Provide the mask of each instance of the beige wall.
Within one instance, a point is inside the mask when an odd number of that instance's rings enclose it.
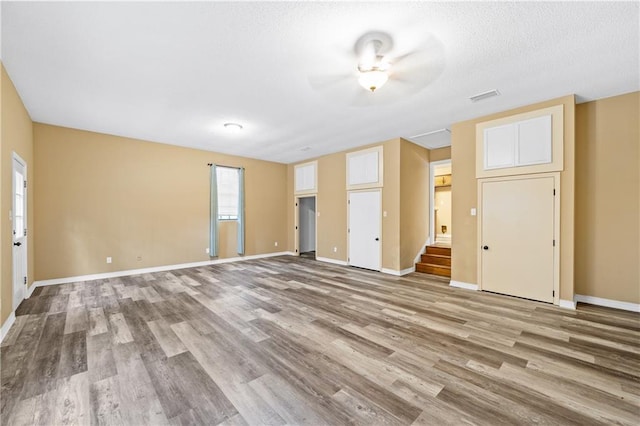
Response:
[[[639,150],[640,142],[640,92],[579,104],[576,109],[576,294],[586,295],[640,304],[640,154]]]
[[[246,255],[259,254],[281,251],[286,241],[286,209],[287,169],[286,165],[59,127],[34,123],[36,216],[36,280],[40,280],[209,260],[205,250],[208,246],[209,184],[209,162],[245,168],[246,208]],[[220,236],[220,258],[235,256],[235,224],[222,222]],[[113,264],[105,264],[107,255],[113,258]]]
[[[429,216],[430,210],[429,195],[430,191],[429,184],[429,153],[427,149],[407,141],[401,139],[400,178],[400,265],[401,270],[413,267],[416,255],[424,250],[425,243],[429,235]]]
[[[475,146],[476,142],[475,127],[477,123],[561,104],[564,105],[564,170],[561,174],[561,181],[560,272],[560,299],[572,301],[574,293],[574,225],[575,169],[575,101],[573,95],[563,97],[455,124],[452,127],[452,145],[451,149],[452,169],[452,226],[455,230],[455,235],[452,240],[452,280],[468,283],[477,284],[477,216],[470,216],[470,209],[477,206],[477,182],[475,176]]]
[[[449,147],[446,147],[434,149],[429,150],[429,157],[432,162],[444,160],[451,159],[451,146],[447,146]]]
[[[14,151],[27,163],[27,181],[33,182],[34,172],[32,121],[3,65],[1,69],[0,95],[1,99],[1,114],[0,157],[1,161],[0,208],[0,233],[2,250],[0,254],[1,260],[1,281],[0,286],[1,294],[0,323],[4,323],[12,311],[13,287],[12,273],[13,269],[11,244],[12,234],[12,223],[9,217],[9,213],[12,208],[12,157]],[[34,238],[36,234],[34,230],[34,193],[32,184],[28,183],[28,196],[27,227],[29,231],[28,242],[28,264],[27,279],[30,286],[34,279]]]
[[[383,225],[382,246],[382,268],[397,271],[401,271],[401,176],[401,139],[394,139],[383,143],[384,151],[384,183],[382,204],[383,212],[386,212],[386,217],[382,218]]]

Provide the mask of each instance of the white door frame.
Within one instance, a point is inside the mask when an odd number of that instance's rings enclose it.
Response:
[[[477,179],[478,208],[477,209],[477,269],[478,289],[483,290],[482,259],[482,246],[483,236],[482,232],[483,224],[482,184],[486,182],[499,181],[522,180],[535,178],[552,177],[554,180],[555,193],[554,208],[554,228],[553,232],[555,240],[553,266],[554,270],[553,279],[553,287],[554,291],[553,304],[559,305],[560,301],[560,213],[560,194],[560,172],[545,173],[520,175]]]
[[[303,198],[315,198],[315,212],[316,216],[315,227],[315,245],[314,249],[316,253],[316,258],[318,255],[317,248],[318,244],[317,231],[318,227],[317,218],[318,214],[317,213],[318,208],[317,199],[317,194],[307,194],[303,195],[298,195],[294,196],[294,248],[296,256],[300,256],[300,249],[299,245],[300,241],[299,233],[300,229],[299,217],[300,199]]]
[[[14,252],[13,243],[17,242],[13,232],[15,228],[14,219],[14,214],[16,210],[15,199],[15,178],[16,170],[15,163],[18,162],[23,167],[25,183],[27,181],[27,162],[23,159],[14,151],[12,154],[12,188],[11,192],[12,202],[11,220],[12,224],[11,228],[12,232],[11,234],[12,248],[11,252],[12,282],[12,307],[14,311],[24,299],[27,295],[27,285],[23,282],[16,282],[15,271],[15,265]],[[28,234],[23,236],[22,249],[24,253],[23,260],[23,269],[26,278],[28,275]],[[23,214],[24,222],[24,230],[28,229],[28,183],[27,183],[24,189],[24,210]],[[16,303],[16,289],[22,286],[22,299]]]
[[[430,162],[429,188],[430,194],[429,198],[430,200],[430,207],[429,230],[429,237],[428,244],[434,244],[436,241],[437,230],[435,228],[435,168],[438,166],[452,163],[451,159],[442,160]]]
[[[382,236],[383,228],[382,224],[383,220],[383,207],[382,188],[371,188],[367,189],[347,191],[347,226],[346,230],[347,234],[347,265],[350,265],[350,234],[349,230],[350,216],[350,196],[352,193],[373,192],[378,192],[380,195],[380,216],[379,233],[380,237],[379,252],[379,259],[380,269],[377,270],[382,272],[383,266],[383,260],[382,256],[383,250],[383,238]]]

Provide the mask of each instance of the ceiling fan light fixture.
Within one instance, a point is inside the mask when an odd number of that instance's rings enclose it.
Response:
[[[358,80],[360,85],[367,90],[373,92],[383,86],[387,81],[389,77],[387,72],[376,67],[368,70],[360,70],[360,74]]]

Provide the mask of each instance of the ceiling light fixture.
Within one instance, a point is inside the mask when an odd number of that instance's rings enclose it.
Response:
[[[382,70],[377,67],[373,67],[368,70],[360,70],[360,75],[358,81],[361,86],[367,90],[369,90],[372,92],[381,87],[386,83],[388,79],[388,75],[386,71]]]
[[[241,130],[242,132],[243,127],[241,124],[229,122],[224,124],[224,128],[230,133],[239,133]]]
[[[473,95],[468,98],[473,102],[476,102],[492,97],[500,95],[499,91],[495,89]]]
[[[383,86],[388,80],[389,76],[388,72],[389,64],[385,63],[382,55],[380,53],[383,42],[379,40],[370,40],[364,47],[360,64],[358,65],[359,76],[358,80],[360,85],[367,90],[373,92]]]

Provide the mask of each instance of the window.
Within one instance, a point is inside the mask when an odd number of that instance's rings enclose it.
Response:
[[[216,168],[217,176],[218,214],[218,220],[237,220],[238,218],[239,181],[239,169],[219,166]]]

